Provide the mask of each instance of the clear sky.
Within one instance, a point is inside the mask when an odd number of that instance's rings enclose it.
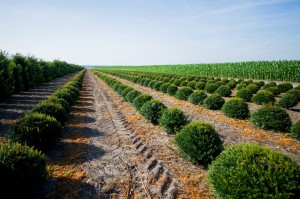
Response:
[[[204,63],[246,61],[259,60],[288,60],[295,59],[300,60],[300,0],[79,0],[0,0],[0,48],[12,54],[19,52],[25,55],[30,54],[45,60],[61,59],[71,63],[86,65],[136,65]]]

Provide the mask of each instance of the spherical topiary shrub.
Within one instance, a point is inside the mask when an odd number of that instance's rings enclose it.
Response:
[[[185,80],[181,82],[180,85],[181,86],[188,86],[186,85],[190,82]]]
[[[247,87],[247,84],[245,83],[240,83],[242,84],[238,84],[236,87],[237,90],[239,90]]]
[[[175,142],[182,152],[187,156],[193,161],[204,165],[208,164],[216,157],[220,154],[223,149],[222,142],[219,136],[213,127],[209,124],[204,122],[195,121],[184,127],[181,131],[176,134],[175,138]]]
[[[284,93],[292,89],[293,87],[294,86],[290,83],[280,83],[282,84],[278,84],[277,86],[282,94],[283,93]]]
[[[183,112],[183,111],[180,110],[176,108],[171,108],[165,110],[162,115],[159,119],[159,123],[168,133],[173,134],[178,131],[187,123],[187,119]]]
[[[166,106],[164,104],[157,100],[151,99],[153,100],[148,101],[144,103],[140,110],[141,114],[148,120],[153,123],[156,124],[158,123],[158,120],[161,116],[163,112],[166,108]]]
[[[298,98],[294,95],[286,93],[287,94],[283,94],[285,95],[279,100],[278,105],[283,108],[290,108],[296,106],[298,103]]]
[[[174,85],[170,85],[167,89],[167,93],[172,96],[174,96],[178,90],[178,87]]]
[[[152,98],[152,97],[146,94],[142,94],[138,96],[132,101],[134,102],[132,102],[134,107],[138,110],[140,110],[140,109],[143,105],[144,103],[151,100]]]
[[[159,90],[164,93],[167,93],[168,87],[172,84],[168,83],[165,83],[161,85]]]
[[[128,86],[121,92],[121,95],[124,99],[126,95],[134,89]]]
[[[206,99],[207,95],[203,90],[198,90],[194,91],[188,98],[188,101],[194,104],[198,105],[202,104],[205,99]]]
[[[293,88],[295,89],[292,89],[286,92],[285,94],[291,94],[297,97],[298,101],[300,100],[300,90]]]
[[[230,87],[229,87],[225,85],[221,86],[214,92],[224,97],[229,97],[231,94],[232,93]]]
[[[246,88],[250,91],[251,91],[252,94],[256,93],[260,88],[259,86],[253,83],[251,84],[249,84]]]
[[[54,96],[58,98],[60,98],[65,100],[70,104],[68,105],[73,105],[75,102],[75,100],[70,93],[63,90],[59,90],[55,92],[52,96]]]
[[[270,87],[274,87],[278,85],[274,82],[268,82],[270,83],[266,83],[263,87],[263,89],[266,89]]]
[[[300,179],[299,175],[300,171],[300,166],[290,158],[279,152],[271,150],[268,148],[259,146],[255,144],[242,144],[224,150],[212,163],[209,167],[207,177],[208,175],[208,180],[214,195],[220,198],[278,198],[282,199],[289,198],[297,198],[300,190]]]
[[[205,88],[206,84],[203,82],[199,82],[195,85],[195,89],[199,90],[203,90]]]
[[[213,94],[209,96],[203,101],[203,105],[207,108],[213,110],[220,110],[223,105],[225,102],[225,100],[218,94]]]
[[[41,152],[27,146],[22,145],[18,143],[8,142],[10,143],[0,144],[0,177],[1,194],[9,198],[31,198],[34,194],[38,187],[45,178],[47,174],[46,167],[45,156]]]
[[[156,82],[155,80],[151,80],[150,82],[149,80],[148,87],[153,88],[153,87]]]
[[[60,123],[54,118],[43,114],[37,113],[31,113],[27,114],[19,120],[17,122],[13,130],[9,132],[9,138],[13,141],[28,145],[29,146],[33,146],[38,149],[44,151],[48,150],[51,145],[61,136],[62,132],[62,127]]]
[[[244,89],[241,89],[237,92],[236,97],[241,98],[247,102],[251,101],[251,99],[253,96],[252,92],[246,88],[242,88]]]
[[[269,87],[263,90],[266,90],[272,92],[275,96],[280,94],[280,89],[276,86],[273,87]]]
[[[160,81],[159,81],[155,83],[153,87],[153,89],[156,89],[154,90],[159,91],[160,87],[164,82]]]
[[[223,114],[229,117],[239,119],[244,119],[248,118],[250,113],[249,110],[247,103],[242,99],[240,98],[232,98],[223,105],[221,110]]]
[[[252,101],[255,103],[260,105],[270,103],[274,103],[275,101],[275,97],[273,93],[269,91],[265,90],[261,90],[257,92],[257,94],[252,97]]]
[[[213,93],[218,89],[218,85],[217,85],[214,83],[210,83],[206,84],[206,85],[204,89],[207,93]]]
[[[141,93],[135,90],[130,91],[125,97],[125,100],[129,102],[132,102],[135,98],[141,94]]]
[[[289,131],[292,124],[291,119],[289,115],[285,110],[280,108],[276,106],[268,105],[266,105],[256,111],[251,115],[250,120],[254,125],[264,129],[278,131],[282,131],[287,132]]]
[[[193,93],[193,89],[192,89],[189,87],[181,87],[176,93],[176,98],[180,99],[181,100],[187,100],[189,96],[189,95]]]
[[[125,84],[120,84],[117,90],[117,92],[120,96],[123,91],[124,90],[129,86],[123,85]]]
[[[56,103],[46,100],[44,100],[35,106],[32,111],[33,112],[39,113],[51,116],[55,118],[55,119],[63,125],[67,118],[67,115],[65,109],[60,104]]]
[[[71,107],[67,101],[61,98],[57,98],[56,96],[52,96],[50,97],[45,101],[48,101],[52,103],[59,104],[65,109],[66,113],[69,113],[71,111]]]
[[[300,121],[297,122],[292,126],[291,131],[291,135],[295,138],[299,140],[300,140]]]
[[[186,85],[192,89],[195,89],[195,87],[197,83],[196,81],[191,81]]]
[[[230,86],[230,89],[234,89],[235,88],[237,84],[235,82],[231,82],[230,80],[230,82],[226,84],[229,88]]]
[[[172,83],[176,86],[180,86],[181,80],[177,79]]]

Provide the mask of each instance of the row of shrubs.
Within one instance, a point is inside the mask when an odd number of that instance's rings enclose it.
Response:
[[[232,118],[239,119],[246,119],[250,118],[251,123],[258,127],[268,130],[280,131],[287,132],[291,132],[292,137],[299,138],[300,134],[298,128],[292,127],[291,119],[287,111],[276,106],[270,105],[268,104],[273,97],[275,102],[275,96],[271,92],[264,90],[259,91],[252,99],[260,104],[267,104],[259,109],[250,116],[250,112],[247,104],[244,98],[247,94],[248,89],[245,90],[246,92],[242,89],[237,93],[237,97],[231,99],[225,103],[224,98],[220,94],[216,93],[209,96],[202,90],[198,90],[194,91],[188,87],[182,87],[178,90],[176,86],[170,85],[167,89],[167,93],[181,100],[187,100],[192,103],[198,105],[202,105],[207,108],[213,110],[220,110],[225,115]],[[294,125],[297,126],[297,123]],[[221,86],[219,89],[223,87]]]
[[[83,77],[85,70],[75,76],[51,95],[48,99],[42,101],[34,107],[32,111],[19,119],[13,128],[9,133],[9,142],[0,144],[0,185],[2,189],[2,194],[13,198],[21,196],[31,197],[35,190],[45,178],[47,175],[45,154],[62,135],[63,124],[66,121],[67,115],[71,110],[71,106],[74,104],[80,93]]]
[[[13,94],[33,87],[41,83],[50,81],[51,80],[64,75],[78,71],[83,69],[83,67],[76,65],[67,63],[63,61],[55,60],[51,62],[47,62],[36,58],[33,56],[24,56],[20,54],[17,54],[10,56],[4,51],[0,51],[0,98],[7,97]]]
[[[125,71],[120,72],[112,71],[105,71],[106,73],[123,78],[138,84],[152,88],[159,91],[173,95],[182,100],[187,100],[189,94],[190,94],[195,90],[202,90],[207,93],[211,93],[218,94],[223,97],[227,97],[231,96],[232,92],[231,90],[236,87],[238,91],[235,97],[243,98],[247,102],[251,101],[259,105],[270,103],[275,103],[275,96],[281,93],[286,93],[279,101],[277,105],[283,108],[290,108],[296,106],[300,99],[299,95],[300,91],[300,86],[293,88],[292,83],[282,83],[277,85],[275,82],[270,82],[266,84],[262,81],[258,82],[254,82],[251,80],[246,81],[242,80],[237,81],[233,79],[230,80],[217,78],[208,80],[204,78],[188,81],[189,77],[183,77],[176,79],[171,79],[167,77],[156,76],[152,75],[127,75]],[[177,95],[177,90],[182,90],[182,92]]]
[[[161,102],[153,99],[150,95],[140,93],[110,77],[100,73],[94,72],[101,78],[111,87],[128,101],[133,103],[136,109],[149,120],[155,124],[158,123],[165,128],[168,133],[176,133],[175,138],[175,142],[185,156],[189,158],[192,162],[208,166],[208,180],[215,195],[221,198],[248,198],[253,196],[255,198],[294,198],[298,195],[300,188],[299,174],[300,166],[290,158],[281,153],[270,150],[270,149],[253,144],[243,144],[224,149],[222,142],[218,134],[212,126],[208,123],[195,121],[188,124],[188,122],[182,111],[176,108],[167,109]]]

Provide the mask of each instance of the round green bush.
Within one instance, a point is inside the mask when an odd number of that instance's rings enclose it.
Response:
[[[0,179],[1,193],[3,197],[14,198],[31,198],[39,187],[42,181],[46,178],[47,172],[46,167],[45,156],[41,152],[27,146],[22,145],[18,143],[8,142],[10,143],[0,144]]]
[[[250,114],[249,109],[247,104],[243,99],[239,98],[232,98],[223,105],[221,110],[223,114],[229,117],[239,119],[244,119],[248,118]]]
[[[263,89],[266,89],[270,87],[275,87],[278,85],[274,82],[268,82],[270,83],[266,83],[263,87]]]
[[[295,138],[299,140],[300,140],[300,121],[296,122],[291,128],[291,135]]]
[[[202,90],[198,90],[194,91],[188,98],[188,101],[194,104],[198,105],[202,104],[205,99],[207,96],[207,94]]]
[[[177,79],[172,83],[176,86],[180,86],[181,80]]]
[[[209,167],[207,175],[208,177],[208,181],[214,194],[218,198],[274,198],[282,199],[293,198],[297,198],[300,190],[300,179],[299,175],[300,171],[300,166],[290,158],[279,152],[271,150],[266,147],[262,147],[255,144],[245,144],[245,143],[224,150],[212,163]]]
[[[9,132],[9,137],[12,141],[22,143],[20,144],[25,144],[29,146],[33,146],[38,149],[43,151],[47,151],[53,144],[62,134],[62,126],[55,118],[48,116],[44,114],[36,113],[25,114],[27,115],[18,120],[12,131]]]
[[[250,84],[245,88],[248,89],[250,91],[251,91],[252,94],[254,94],[261,88],[259,86],[253,83],[251,84]]]
[[[250,120],[254,125],[264,129],[278,131],[282,131],[286,132],[290,131],[290,128],[292,124],[291,119],[289,115],[285,110],[280,108],[276,106],[269,105],[265,105],[256,111],[251,115]]]
[[[246,88],[245,88],[238,90],[238,91],[236,95],[236,97],[241,98],[247,102],[250,102],[252,97],[253,97],[253,95],[251,91]]]
[[[73,91],[76,95],[77,96],[81,95],[80,94],[80,89],[74,86],[70,85],[65,85],[61,88],[64,89],[65,89]]]
[[[177,132],[182,129],[183,126],[187,123],[187,119],[183,112],[183,111],[180,110],[176,108],[171,108],[165,110],[162,115],[159,119],[159,124],[165,129],[167,133],[173,134],[176,132]]]
[[[69,89],[65,88],[60,88],[59,91],[68,92],[70,95],[71,93],[71,95],[74,100],[74,103],[78,97],[78,95],[76,94],[77,93]]]
[[[299,85],[295,87],[293,88],[299,90],[300,90],[300,85]]]
[[[293,95],[297,97],[298,101],[300,100],[300,90],[293,88],[295,89],[292,89],[286,92],[285,94],[289,94]]]
[[[176,95],[177,90],[178,92],[178,87],[172,84],[173,85],[170,85],[167,89],[167,93],[172,96]]]
[[[247,84],[243,83],[239,84],[236,86],[237,91],[238,90],[248,87],[247,86]]]
[[[190,82],[185,80],[181,82],[180,85],[181,87],[186,86],[188,86],[186,85]]]
[[[218,94],[213,94],[209,96],[203,101],[203,105],[207,108],[213,110],[220,110],[223,105],[225,102],[225,100]]]
[[[224,97],[229,97],[231,94],[232,93],[230,87],[226,86],[227,85],[223,85],[221,86],[214,92]]]
[[[141,114],[148,120],[154,124],[157,124],[159,119],[163,113],[163,112],[166,108],[166,106],[158,100],[153,99],[144,103],[140,110]]]
[[[279,100],[278,105],[283,108],[290,108],[296,106],[298,103],[298,98],[294,95],[286,93],[287,94],[283,94],[285,95]]]
[[[276,86],[273,87],[269,87],[263,90],[266,90],[272,92],[275,96],[280,94],[280,89]]]
[[[133,102],[134,99],[141,94],[141,93],[135,90],[133,90],[128,93],[127,94],[125,97],[125,100],[129,102]]]
[[[154,84],[153,89],[156,89],[154,90],[159,91],[160,90],[160,86],[165,82],[159,81]]]
[[[229,83],[229,80],[226,78],[224,78],[220,81],[223,82],[225,84]]]
[[[214,83],[210,83],[206,84],[206,85],[204,89],[207,93],[213,93],[218,89],[218,85],[217,85]]]
[[[203,82],[199,82],[195,85],[195,89],[199,90],[203,90],[205,88],[206,84]]]
[[[129,86],[123,85],[125,84],[120,84],[117,90],[117,92],[120,96],[123,91],[124,90]]]
[[[159,90],[164,93],[167,93],[168,87],[172,84],[168,83],[165,83],[161,85]]]
[[[230,86],[230,89],[234,89],[236,87],[236,83],[235,82],[231,82],[230,80],[230,82],[226,84],[229,88]]]
[[[67,114],[65,109],[60,104],[46,100],[44,100],[35,106],[32,111],[33,112],[39,113],[51,116],[55,118],[56,120],[62,124],[67,120]]]
[[[277,86],[282,94],[283,93],[284,93],[292,89],[293,89],[293,85],[290,83],[280,83],[282,84],[278,84]]]
[[[195,87],[197,83],[196,81],[191,81],[186,85],[192,89],[195,89]]]
[[[126,95],[134,89],[128,86],[121,92],[121,95],[124,99]]]
[[[152,97],[146,94],[142,94],[138,96],[132,101],[134,102],[132,102],[134,107],[138,110],[140,110],[140,109],[144,103],[151,100],[152,98]]]
[[[149,80],[148,87],[153,88],[153,87],[156,82],[155,80],[151,80],[150,82]]]
[[[113,86],[111,86],[114,91],[117,91],[120,84],[119,82],[116,82],[111,85]]]
[[[57,98],[56,96],[52,96],[45,101],[48,101],[52,103],[59,104],[64,108],[66,113],[69,113],[71,111],[71,107],[68,102],[64,99],[60,98]]]
[[[70,93],[65,91],[66,90],[59,90],[55,92],[52,96],[54,96],[58,98],[60,98],[65,100],[70,104],[68,105],[73,105],[75,103],[75,99],[73,97]]]
[[[175,95],[177,96],[175,97],[181,100],[187,100],[189,96],[189,95],[193,93],[193,89],[192,89],[189,87],[182,87],[179,89],[178,90]]]
[[[204,122],[195,121],[184,127],[181,131],[176,134],[175,138],[175,142],[182,152],[193,161],[204,165],[208,164],[216,157],[220,154],[223,149],[222,142],[219,136],[213,127],[209,124]]]
[[[257,94],[252,97],[252,101],[257,104],[261,105],[263,104],[274,103],[275,101],[275,97],[273,93],[269,91],[265,90],[261,90],[257,92]]]

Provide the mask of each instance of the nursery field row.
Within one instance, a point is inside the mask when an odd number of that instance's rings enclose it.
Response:
[[[194,64],[172,65],[164,65],[142,66],[122,66],[102,67],[98,67],[102,70],[116,70],[133,71],[152,72],[156,72],[170,74],[183,74],[204,76],[208,77],[208,76],[228,78],[239,78],[250,79],[282,81],[299,82],[300,80],[300,61],[286,61],[256,61],[246,62],[226,63],[204,64]]]

